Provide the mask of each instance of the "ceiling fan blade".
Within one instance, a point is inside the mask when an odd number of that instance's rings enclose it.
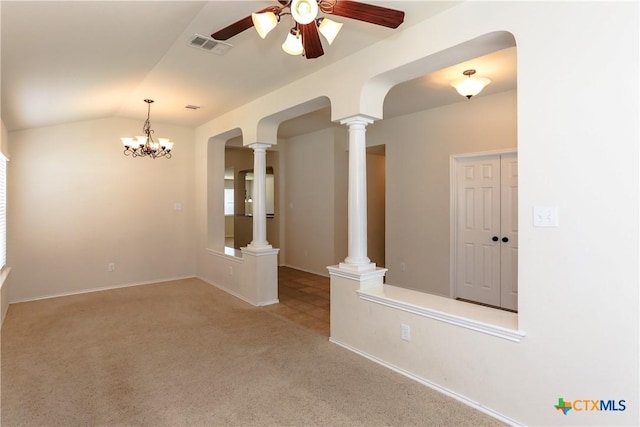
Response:
[[[311,59],[319,57],[323,55],[324,53],[318,31],[315,21],[308,24],[299,24],[300,32],[301,30],[302,41],[305,53],[306,59]]]
[[[404,12],[398,10],[347,0],[321,0],[319,5],[321,10],[326,13],[349,18],[387,27],[392,28],[397,28],[404,20]]]
[[[253,21],[251,16],[248,16],[238,21],[223,28],[212,34],[211,33],[211,37],[216,40],[226,40],[254,26]],[[274,6],[270,6],[255,13],[272,12],[276,13],[279,12],[280,8]]]

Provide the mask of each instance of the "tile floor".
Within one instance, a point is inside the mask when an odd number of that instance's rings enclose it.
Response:
[[[278,281],[279,303],[264,307],[267,310],[293,321],[328,337],[330,333],[330,278],[286,267],[278,267]]]

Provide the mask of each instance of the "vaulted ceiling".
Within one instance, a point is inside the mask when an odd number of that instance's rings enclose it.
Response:
[[[277,3],[273,1],[55,1],[5,1],[0,2],[2,118],[9,131],[74,121],[116,116],[143,120],[146,115],[145,97],[153,99],[152,120],[195,127],[292,81],[337,61],[458,4],[450,1],[366,1],[370,3],[405,11],[405,22],[396,30],[345,18],[334,18],[345,24],[331,47],[324,43],[325,56],[310,60],[285,54],[280,48],[289,28],[282,23],[263,40],[252,28],[226,41],[234,46],[223,56],[189,47],[189,42],[195,34],[208,35],[260,9]],[[515,88],[515,47],[395,86],[385,100],[385,117],[407,113],[463,100],[449,85],[449,81],[460,76],[465,65],[472,65],[494,81],[486,90],[487,94]],[[187,105],[200,106],[198,110],[185,109]]]

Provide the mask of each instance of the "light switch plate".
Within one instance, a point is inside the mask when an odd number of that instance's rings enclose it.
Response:
[[[559,227],[558,209],[557,207],[552,207],[534,206],[533,211],[533,223],[534,227]]]

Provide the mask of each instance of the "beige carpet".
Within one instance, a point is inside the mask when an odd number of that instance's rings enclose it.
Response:
[[[1,422],[3,427],[22,425],[41,426],[107,426],[128,425],[161,426],[210,426],[293,425],[297,426],[390,425],[445,425],[458,426],[499,425],[496,420],[331,343],[326,338],[263,309],[253,307],[197,279],[182,280],[11,305],[2,330],[1,367]]]

